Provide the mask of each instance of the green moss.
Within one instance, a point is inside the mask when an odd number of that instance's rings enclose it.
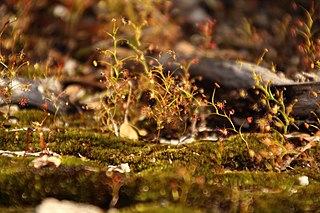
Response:
[[[40,122],[44,121],[43,126],[52,126],[54,120],[54,116],[53,115],[49,115],[48,117],[48,113],[42,110],[30,109],[26,110],[20,110],[14,113],[12,116],[16,117],[18,120],[17,126],[20,127],[30,127],[32,126],[32,122],[37,122],[42,123]]]
[[[41,202],[41,200],[47,197],[55,197],[59,199],[64,199],[75,200],[79,202],[87,202],[102,206],[107,206],[111,199],[111,195],[110,180],[105,176],[104,172],[94,171],[89,170],[85,167],[81,166],[65,166],[63,165],[57,168],[51,168],[35,169],[30,166],[20,167],[14,170],[13,168],[5,172],[2,171],[0,175],[0,205],[11,205],[15,206],[24,205],[35,205]]]
[[[294,171],[285,173],[243,171],[239,172],[222,172],[218,173],[214,170],[207,169],[207,173],[202,173],[203,168],[198,166],[193,170],[191,165],[185,169],[176,162],[162,167],[157,167],[138,173],[133,173],[126,177],[120,192],[118,207],[122,208],[127,207],[122,212],[148,212],[149,207],[154,206],[155,212],[163,212],[171,210],[182,211],[189,211],[188,207],[199,209],[203,212],[222,211],[239,211],[243,208],[251,208],[263,213],[271,208],[276,209],[280,212],[297,209],[303,211],[320,207],[320,200],[312,196],[319,196],[319,174],[308,173],[310,180],[310,185],[304,187],[297,185],[297,175]],[[61,168],[53,168],[34,169],[30,165],[31,158],[12,158],[1,156],[0,160],[1,164],[0,177],[0,187],[1,205],[36,205],[45,197],[55,197],[59,199],[68,199],[80,202],[87,202],[107,208],[111,199],[111,190],[112,180],[106,177],[104,168],[99,164],[95,167],[95,162],[86,162],[71,156],[63,156]],[[167,208],[154,204],[163,203]],[[281,207],[277,206],[284,201]],[[185,201],[180,197],[185,196]],[[142,205],[134,205],[138,203]]]
[[[2,149],[14,151],[21,151],[26,149],[27,145],[27,140],[28,136],[27,130],[23,129],[16,131],[12,131],[8,129],[0,129],[0,149]],[[31,135],[29,142],[29,148],[32,148],[33,151],[39,151],[41,150],[41,146],[39,142],[39,134],[38,132],[30,131],[30,135]],[[45,138],[47,138],[49,133],[48,132],[44,132]]]
[[[46,127],[48,128],[55,129],[59,128],[59,130],[63,131],[69,128],[83,129],[89,131],[99,131],[100,127],[98,123],[94,118],[95,115],[91,112],[86,113],[82,114],[78,114],[62,115],[56,116],[39,109],[24,109],[16,112],[11,115],[19,121],[15,124],[10,124],[11,128],[16,127],[32,127],[33,122],[43,123],[42,127]]]
[[[60,199],[70,199],[79,202],[87,202],[107,208],[112,197],[112,187],[115,180],[106,176],[107,165],[118,165],[122,163],[128,163],[132,172],[128,175],[122,175],[123,181],[117,206],[125,212],[147,212],[151,209],[155,212],[164,212],[168,211],[185,212],[199,209],[203,212],[233,212],[253,209],[258,212],[266,212],[270,209],[276,209],[280,212],[314,210],[320,207],[318,196],[320,176],[316,172],[318,168],[314,168],[315,173],[297,165],[293,171],[280,173],[266,172],[265,162],[269,163],[271,159],[264,159],[259,162],[249,157],[246,146],[239,136],[234,136],[218,142],[197,142],[185,145],[173,146],[130,141],[112,136],[108,134],[71,127],[67,128],[53,128],[45,134],[45,141],[51,151],[61,154],[62,165],[58,168],[49,168],[35,169],[29,163],[35,158],[9,157],[0,156],[0,204],[17,206],[24,205],[36,206],[43,198],[51,196]],[[27,139],[27,131],[12,132],[0,128],[0,149],[17,150],[24,150]],[[256,153],[267,147],[261,142],[267,137],[275,141],[282,142],[278,135],[266,134],[250,134],[245,135],[251,149]],[[301,175],[309,175],[311,184],[305,187],[297,186],[297,177]],[[33,132],[30,142],[35,152],[40,150],[38,132]],[[319,146],[307,151],[308,156],[313,156],[317,163],[319,151]]]
[[[141,203],[134,206],[120,210],[121,213],[147,213],[151,212],[158,213],[173,213],[171,212],[178,213],[202,213],[203,211],[185,207],[177,205],[168,204],[164,203],[162,206],[156,203],[147,204],[143,204]]]
[[[142,142],[135,142],[115,137],[105,134],[69,128],[65,131],[53,130],[45,133],[45,141],[50,150],[63,155],[83,156],[88,159],[101,163],[103,165],[117,165],[123,163],[129,163],[131,168],[135,172],[139,172],[157,167],[162,168],[168,164],[177,162],[182,166],[194,164],[198,165],[200,172],[206,173],[209,178],[212,170],[218,171],[225,170],[246,170],[265,171],[268,165],[272,165],[274,159],[263,159],[258,161],[254,158],[250,158],[244,142],[238,137],[231,137],[224,141],[214,142],[201,142],[178,146],[173,146],[153,144]],[[17,150],[24,150],[27,142],[27,131],[11,132],[0,130],[0,149]],[[255,153],[267,148],[261,141],[267,137],[277,137],[273,135],[250,134],[246,136],[250,147]],[[40,151],[39,136],[37,132],[33,132],[30,143],[34,151]],[[317,159],[318,147],[308,151],[308,155],[313,156]]]
[[[87,159],[86,158],[82,158],[73,156],[62,156],[61,159],[61,164],[67,166],[81,166],[94,167],[96,169],[98,168],[101,169],[105,167],[102,165],[100,165],[100,163],[96,161]]]
[[[315,190],[319,188],[318,182],[311,183],[308,187],[304,187],[297,185],[297,175],[282,173],[266,172],[234,172],[213,174],[213,178],[207,180],[203,183],[195,181],[201,176],[193,174],[194,181],[190,184],[183,176],[179,176],[179,172],[172,168],[171,173],[169,169],[161,173],[161,170],[151,173],[142,173],[136,178],[132,184],[137,187],[135,190],[129,190],[132,186],[128,183],[127,188],[122,189],[124,193],[135,192],[134,194],[129,194],[129,197],[133,197],[140,202],[148,202],[155,201],[160,202],[164,200],[174,203],[181,203],[180,198],[185,190],[187,198],[183,205],[189,206],[209,212],[223,212],[243,211],[247,208],[263,212],[269,209],[278,210],[277,212],[287,212],[287,210],[298,209],[303,212],[309,208],[313,209],[317,208],[320,200],[311,198],[319,193]],[[174,200],[173,191],[178,188],[179,197]],[[279,208],[280,201],[286,202]],[[301,199],[302,196],[307,199]],[[186,191],[185,187],[189,187]]]
[[[1,207],[0,205],[0,212],[11,213],[32,213],[36,212],[34,210],[34,208],[26,207]]]

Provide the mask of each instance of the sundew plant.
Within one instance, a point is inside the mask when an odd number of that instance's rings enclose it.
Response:
[[[100,115],[104,124],[117,135],[127,136],[137,140],[136,132],[141,134],[140,128],[148,129],[159,138],[161,130],[166,129],[174,128],[181,134],[187,130],[188,124],[197,121],[198,108],[204,103],[204,96],[201,92],[195,85],[188,72],[189,67],[194,61],[187,62],[180,64],[176,59],[175,53],[172,51],[160,52],[153,56],[147,55],[150,46],[144,44],[140,39],[141,28],[137,28],[135,24],[127,20],[118,21],[120,20],[113,19],[113,31],[107,35],[113,40],[113,45],[110,49],[100,50],[101,54],[105,55],[105,60],[99,61],[94,61],[94,65],[106,66],[102,74],[105,79],[104,82],[106,88],[101,107]],[[163,54],[169,55],[171,63],[178,65],[175,70],[166,70],[162,57]],[[136,34],[133,39],[123,37],[121,33],[122,28],[132,28]],[[117,51],[122,44],[130,48],[129,55],[121,56]],[[144,122],[156,126],[153,130],[146,126],[137,127],[138,120],[146,120],[151,122]],[[131,136],[127,135],[128,130]],[[126,128],[121,128],[124,124]]]

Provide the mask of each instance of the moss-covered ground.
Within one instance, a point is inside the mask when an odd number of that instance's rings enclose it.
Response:
[[[52,197],[93,204],[101,207],[107,211],[110,205],[116,199],[115,207],[119,208],[120,212],[313,212],[320,208],[320,177],[317,166],[318,145],[309,150],[307,154],[312,157],[313,162],[309,168],[307,163],[295,162],[292,169],[281,171],[274,169],[276,159],[266,158],[258,161],[249,156],[245,145],[239,137],[235,136],[216,142],[197,142],[185,145],[163,145],[145,142],[134,142],[112,136],[108,134],[78,127],[58,128],[51,122],[49,130],[44,132],[46,145],[52,151],[60,154],[61,163],[59,167],[45,167],[37,169],[32,166],[32,160],[36,157],[16,157],[0,156],[0,208],[0,212],[32,212],[34,207],[47,197]],[[32,127],[30,120],[34,121],[41,120],[42,112],[35,112],[25,111],[29,116],[17,115],[19,121],[18,125],[0,129],[0,150],[25,150],[26,146],[33,151],[41,151],[37,130],[32,132],[29,138],[27,130],[23,129],[18,131],[18,127]],[[255,134],[245,135],[252,150],[257,154],[266,146],[261,142],[267,137],[276,140],[280,140],[277,135]],[[130,173],[107,172],[109,165],[119,165],[123,163],[128,163],[131,169]],[[310,185],[300,186],[297,178],[303,175],[309,176]]]

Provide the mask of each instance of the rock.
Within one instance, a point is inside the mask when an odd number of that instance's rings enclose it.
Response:
[[[212,86],[215,82],[221,85],[225,88],[232,89],[249,89],[253,87],[256,83],[253,73],[254,72],[259,76],[261,76],[262,82],[266,82],[271,81],[275,85],[282,85],[291,84],[295,82],[290,79],[284,77],[280,77],[268,69],[258,65],[252,63],[241,61],[222,60],[218,59],[208,58],[201,58],[198,64],[193,65],[190,70],[191,76],[201,76],[205,79],[211,82]]]
[[[69,59],[65,62],[64,66],[64,70],[67,74],[69,76],[74,76],[76,74],[76,70],[78,66],[78,62],[75,60],[73,59]]]
[[[175,15],[181,19],[186,22],[194,25],[198,23],[206,21],[209,17],[209,16],[206,12],[201,6],[202,0],[175,0],[173,1],[174,5],[174,10],[175,8],[174,15]]]
[[[63,114],[68,112],[72,107],[71,105],[68,105],[68,100],[64,97],[54,91],[50,91],[49,84],[53,82],[59,85],[56,81],[45,81],[41,82],[40,80],[33,80],[19,77],[15,77],[11,82],[7,79],[3,78],[0,79],[0,86],[6,88],[8,87],[12,89],[8,93],[9,97],[6,97],[6,95],[1,95],[0,100],[0,105],[17,104],[21,107],[32,107],[42,109],[54,114]]]
[[[68,96],[71,103],[73,103],[80,102],[78,101],[86,95],[86,90],[82,87],[79,85],[70,85],[68,86],[67,86],[65,90],[64,89],[66,95]]]
[[[78,203],[70,201],[64,200],[60,201],[54,198],[45,198],[47,199],[43,200],[41,204],[36,207],[36,213],[103,213],[103,210],[95,206],[88,204]]]
[[[267,68],[248,62],[225,60],[209,58],[201,58],[198,64],[191,66],[190,71],[191,76],[201,76],[203,80],[200,86],[208,89],[213,88],[214,83],[218,83],[223,89],[230,90],[238,90],[243,89],[247,90],[254,87],[256,83],[253,72],[261,78],[262,84],[270,81],[273,88],[284,90],[284,96],[287,103],[292,103],[297,101],[293,108],[292,115],[300,118],[311,117],[309,112],[320,113],[319,103],[320,101],[320,81],[304,82],[296,82],[284,76],[278,75]]]
[[[299,185],[303,186],[307,186],[309,183],[308,176],[301,176],[298,178],[299,184]]]

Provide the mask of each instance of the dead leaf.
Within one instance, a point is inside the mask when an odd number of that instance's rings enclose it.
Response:
[[[120,137],[126,138],[132,140],[138,140],[139,138],[138,132],[136,130],[130,123],[127,122],[123,122],[125,123],[121,124],[119,129]]]

